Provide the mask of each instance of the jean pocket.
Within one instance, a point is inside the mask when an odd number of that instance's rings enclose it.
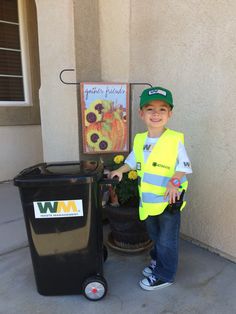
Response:
[[[179,212],[183,203],[183,201],[181,200],[177,200],[176,202],[172,204],[168,204],[166,208],[165,207],[165,211],[170,212],[168,213],[175,214],[178,210]]]

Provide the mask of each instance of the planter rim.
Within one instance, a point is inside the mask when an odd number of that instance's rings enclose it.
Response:
[[[111,231],[108,235],[107,244],[109,247],[115,250],[126,253],[138,253],[151,248],[153,244],[152,240],[149,240],[145,242],[145,245],[139,248],[123,248],[116,245],[112,237]]]

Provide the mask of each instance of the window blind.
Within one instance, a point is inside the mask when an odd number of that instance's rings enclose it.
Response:
[[[18,15],[18,11],[17,0],[1,0],[0,3],[0,101],[25,101],[24,92],[23,76],[22,67],[20,39],[20,32]]]

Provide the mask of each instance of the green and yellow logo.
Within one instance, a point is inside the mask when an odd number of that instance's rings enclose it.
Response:
[[[83,207],[82,200],[56,200],[54,201],[41,201],[33,202],[34,210],[35,214],[35,218],[58,218],[63,217],[61,218],[68,217],[83,216]]]

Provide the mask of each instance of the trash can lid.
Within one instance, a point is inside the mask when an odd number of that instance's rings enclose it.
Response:
[[[17,186],[58,185],[79,184],[85,184],[94,182],[98,181],[102,178],[103,174],[103,164],[100,162],[83,160],[78,162],[63,162],[45,163],[41,163],[25,169],[20,172],[14,179],[14,184]]]

